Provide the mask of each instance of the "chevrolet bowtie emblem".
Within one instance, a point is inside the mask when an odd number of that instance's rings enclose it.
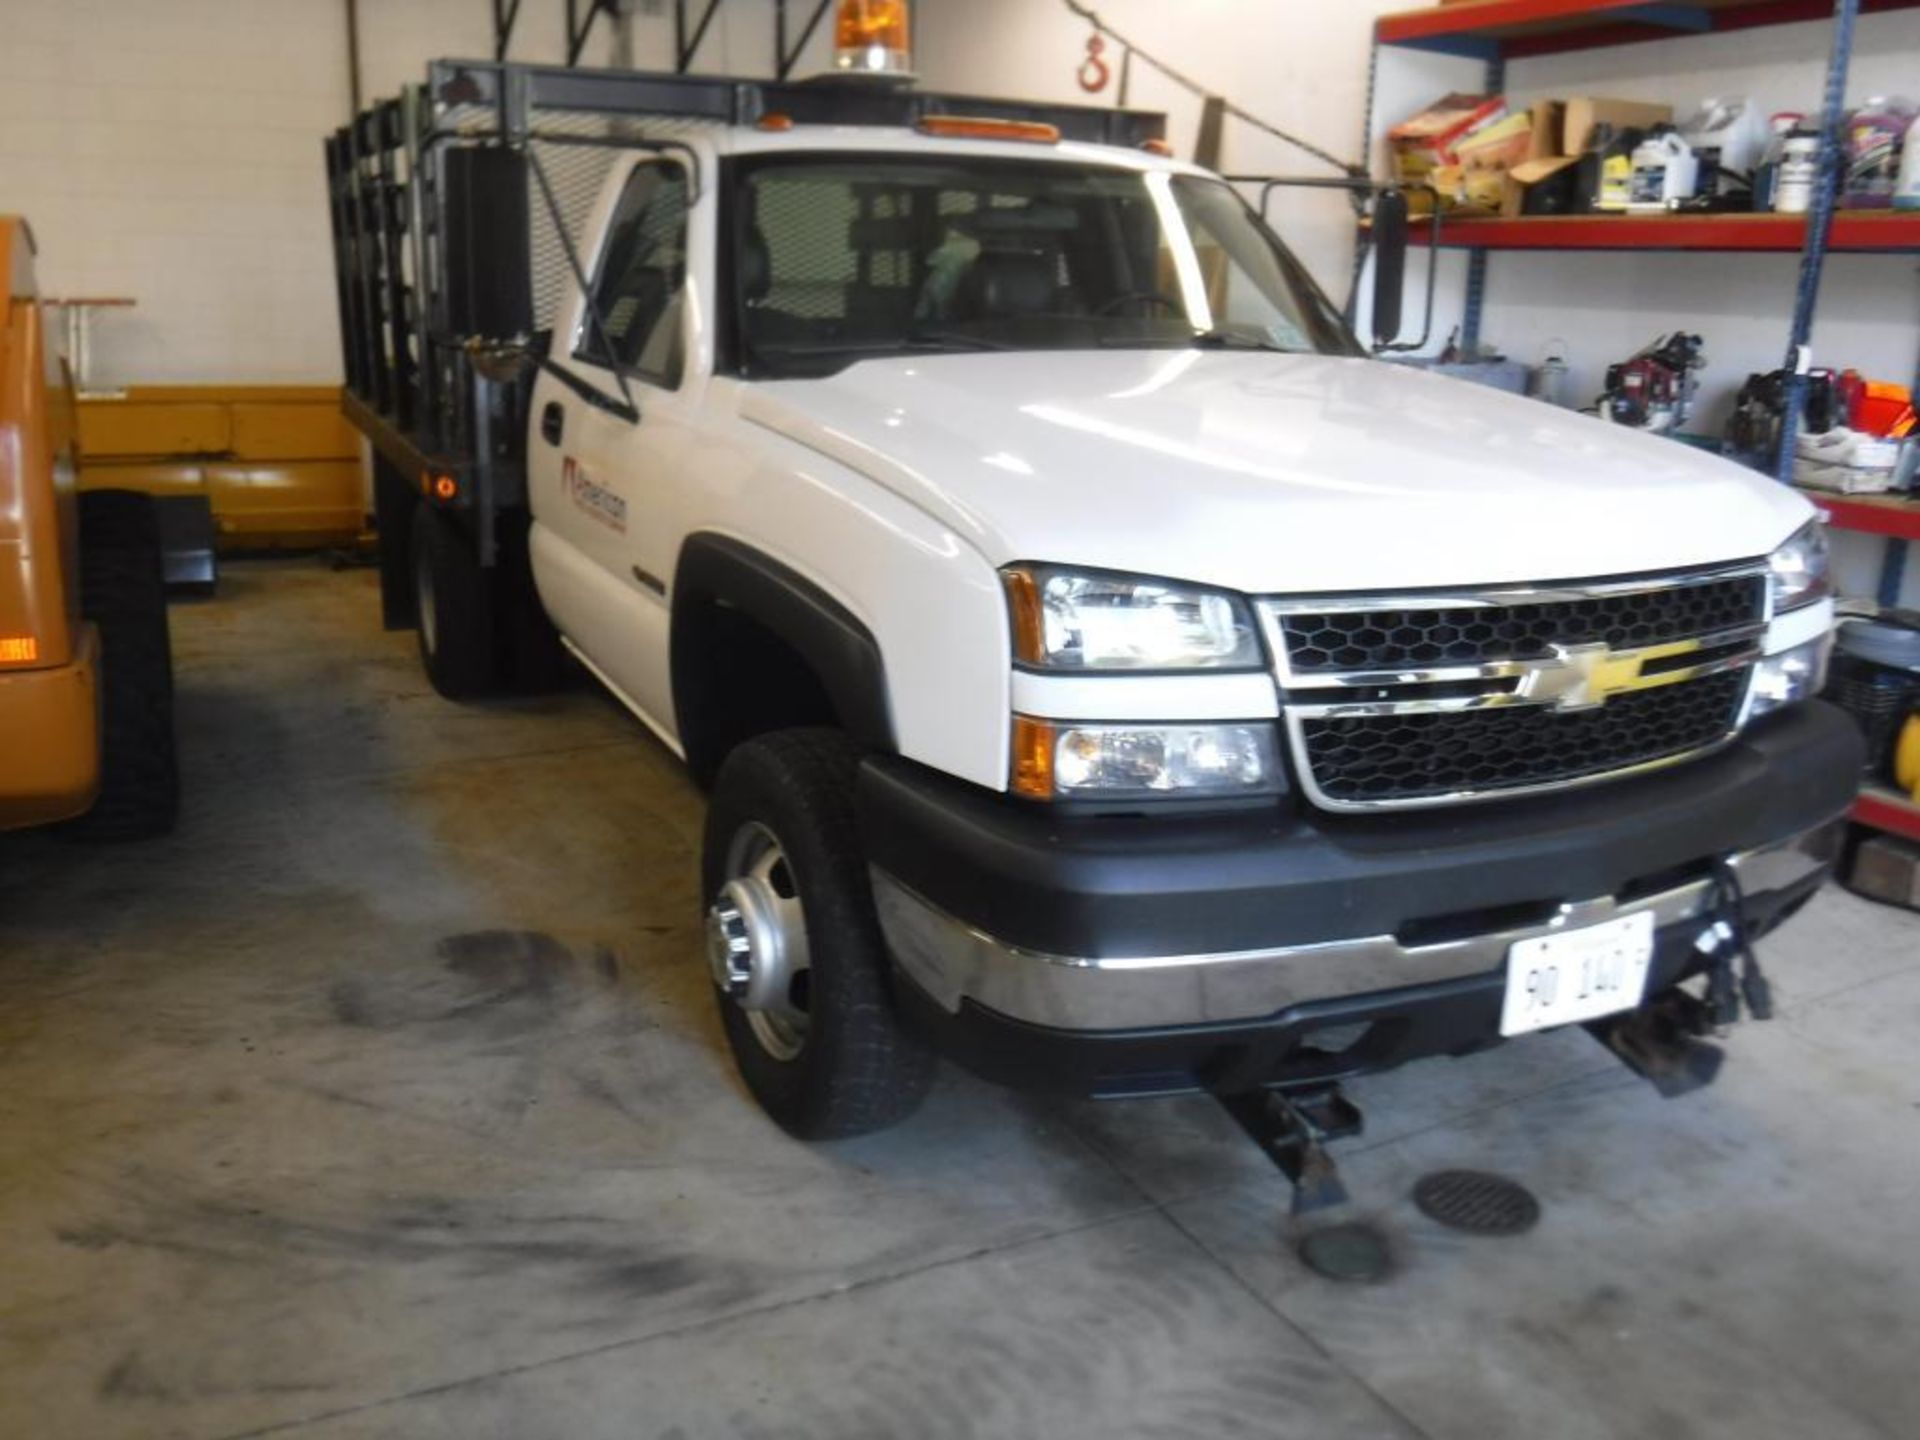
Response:
[[[1644,651],[1617,653],[1604,643],[1556,646],[1554,658],[1543,662],[1523,678],[1519,693],[1525,699],[1561,710],[1577,710],[1601,706],[1611,695],[1640,687],[1642,662],[1647,657]]]

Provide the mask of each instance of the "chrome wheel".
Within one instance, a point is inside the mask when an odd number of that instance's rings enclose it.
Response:
[[[707,957],[715,985],[741,1008],[758,1043],[773,1059],[794,1060],[804,1047],[810,1023],[808,1000],[810,959],[804,913],[790,864],[776,836],[760,823],[748,823],[735,834],[728,848],[723,884],[707,915]]]

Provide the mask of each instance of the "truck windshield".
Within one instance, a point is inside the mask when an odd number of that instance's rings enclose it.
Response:
[[[1020,161],[968,155],[931,157],[895,153],[769,156],[740,162],[734,191],[735,316],[741,373],[767,378],[825,375],[863,358],[920,351],[1029,350],[1198,346],[1349,355],[1364,354],[1343,319],[1295,260],[1226,183],[1209,178],[1050,161]]]

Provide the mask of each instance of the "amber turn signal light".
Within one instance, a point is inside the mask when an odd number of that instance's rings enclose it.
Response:
[[[1012,637],[1012,654],[1017,661],[1038,665],[1044,660],[1044,642],[1042,607],[1037,585],[1031,572],[1020,569],[1010,569],[1002,572],[1003,583],[1007,596]]]
[[[21,636],[17,637],[0,637],[0,663],[33,663],[37,658],[38,649],[36,638],[32,636]]]
[[[1010,780],[1013,793],[1027,798],[1052,799],[1054,792],[1054,754],[1057,735],[1055,726],[1049,722],[1015,714],[1013,718],[1012,753]]]

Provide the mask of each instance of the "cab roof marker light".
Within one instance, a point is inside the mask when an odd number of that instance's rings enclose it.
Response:
[[[911,57],[908,0],[840,0],[835,19],[835,69],[856,74],[906,76],[911,74]]]
[[[1048,123],[1005,120],[988,117],[952,115],[929,115],[917,120],[915,128],[919,133],[935,138],[1002,140],[1038,144],[1058,144],[1062,138],[1059,128]]]
[[[791,116],[782,112],[771,112],[761,116],[755,123],[756,128],[764,132],[784,132],[793,130],[795,123]]]
[[[1144,152],[1164,158],[1174,158],[1175,152],[1172,145],[1165,139],[1151,138],[1141,142],[1139,148]]]
[[[921,118],[914,127],[922,134],[936,138],[1003,140],[1043,144],[1059,144],[1062,132],[1056,126],[1043,123],[948,115],[930,115]]]

